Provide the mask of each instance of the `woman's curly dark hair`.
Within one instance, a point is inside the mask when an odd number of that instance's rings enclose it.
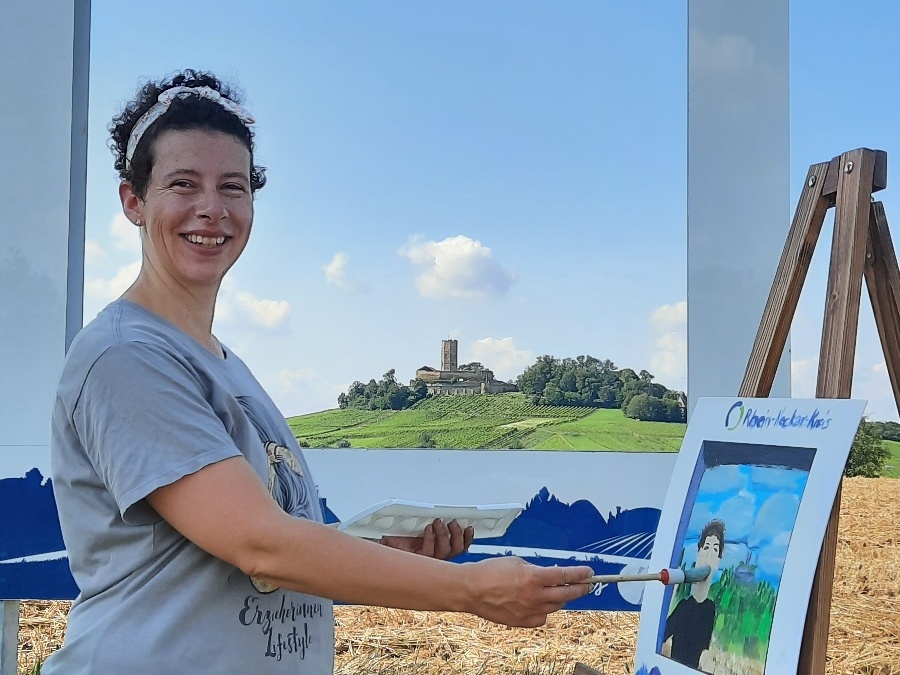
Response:
[[[136,123],[157,101],[159,94],[168,89],[178,86],[197,87],[206,86],[217,91],[224,97],[237,103],[241,102],[240,96],[233,89],[210,73],[187,69],[159,82],[150,81],[143,85],[134,98],[119,115],[113,118],[108,128],[110,135],[110,147],[115,157],[114,166],[122,180],[130,182],[136,194],[141,198],[145,197],[154,161],[153,152],[156,140],[162,132],[173,129],[178,130],[200,129],[218,131],[233,135],[244,143],[251,155],[250,187],[253,194],[266,184],[265,168],[253,163],[254,149],[253,132],[236,116],[217,103],[201,96],[191,96],[174,100],[166,113],[150,126],[139,141],[128,168],[126,168],[126,153],[129,137]]]

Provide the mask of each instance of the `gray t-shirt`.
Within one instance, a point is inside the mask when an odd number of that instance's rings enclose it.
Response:
[[[281,506],[294,516],[323,521],[317,493],[302,453],[283,417],[244,364],[229,350],[220,360],[181,330],[136,304],[122,299],[111,304],[77,336],[68,354],[55,401],[51,448],[52,478],[72,573],[81,591],[69,614],[65,645],[48,659],[42,671],[46,675],[157,675],[161,673],[308,674],[322,675],[333,672],[333,620],[331,600],[265,586],[235,567],[204,552],[162,520],[145,499],[151,492],[223,459],[243,455]]]

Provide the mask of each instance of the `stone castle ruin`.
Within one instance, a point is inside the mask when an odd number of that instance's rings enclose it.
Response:
[[[441,351],[441,366],[439,370],[429,366],[423,366],[416,371],[416,377],[426,383],[429,394],[440,395],[464,395],[501,393],[518,391],[517,385],[495,379],[492,371],[488,369],[472,370],[460,370],[458,362],[458,341],[454,339],[442,340]]]

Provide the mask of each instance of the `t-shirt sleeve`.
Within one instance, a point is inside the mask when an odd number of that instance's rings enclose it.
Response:
[[[188,364],[162,348],[135,342],[129,342],[109,347],[90,368],[73,414],[73,422],[90,461],[115,500],[124,519],[129,521],[130,509],[155,490],[214,463],[241,454],[228,432],[224,423],[205,397],[204,384]]]

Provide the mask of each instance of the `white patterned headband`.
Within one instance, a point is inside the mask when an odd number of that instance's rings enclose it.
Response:
[[[184,98],[191,95],[199,96],[215,102],[237,117],[246,125],[253,124],[254,120],[247,110],[235,102],[223,96],[217,91],[207,86],[193,87],[177,86],[166,90],[159,94],[157,101],[136,123],[129,137],[125,158],[125,170],[129,169],[133,155],[143,135],[152,124],[167,112],[172,102],[177,98]]]

